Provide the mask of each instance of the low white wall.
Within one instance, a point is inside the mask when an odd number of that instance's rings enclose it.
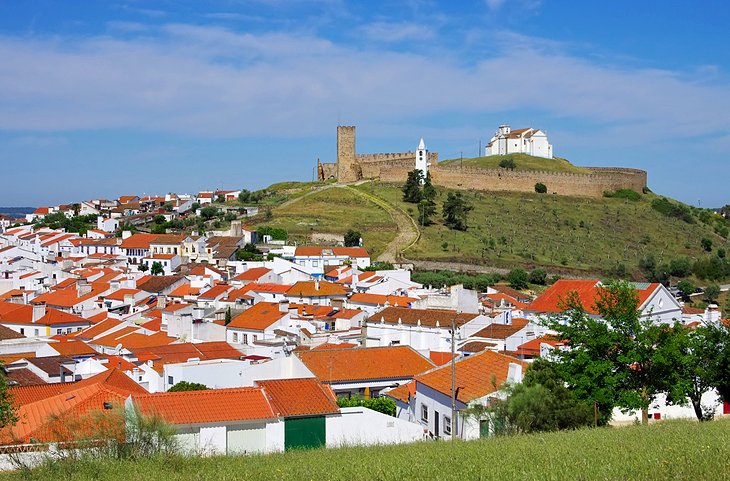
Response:
[[[397,444],[415,442],[424,439],[422,426],[362,407],[341,408],[340,415],[329,416],[326,419],[326,447],[336,447],[362,445]]]
[[[227,429],[225,425],[221,426],[200,427],[199,447],[201,452],[207,454],[226,454],[227,440]]]

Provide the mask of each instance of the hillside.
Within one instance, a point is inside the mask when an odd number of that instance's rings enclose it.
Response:
[[[204,480],[351,480],[368,479],[404,481],[413,479],[458,480],[488,479],[497,481],[630,480],[639,481],[690,480],[718,480],[730,478],[727,461],[729,452],[727,440],[728,421],[700,423],[667,421],[646,427],[604,428],[453,443],[444,441],[426,442],[411,445],[295,451],[275,455],[223,457],[178,457],[161,459],[76,461],[57,462],[47,467],[0,476],[6,479],[22,479],[26,480],[59,479],[124,481],[138,479],[166,481],[197,479]]]
[[[465,232],[450,230],[440,222],[440,209],[448,191],[438,187],[437,212],[434,225],[421,228],[417,243],[404,250],[405,259],[420,261],[454,262],[470,265],[509,268],[542,266],[551,271],[579,275],[612,275],[622,266],[637,278],[643,277],[638,264],[643,257],[652,254],[660,264],[679,258],[697,259],[707,256],[701,244],[703,237],[712,240],[712,255],[720,249],[730,249],[728,241],[714,232],[713,225],[700,221],[696,214],[692,214],[692,223],[660,213],[651,203],[660,198],[653,194],[641,195],[637,202],[621,198],[583,198],[524,193],[461,191],[474,208],[469,215],[469,229]],[[367,197],[380,198],[417,221],[416,205],[403,202],[400,186],[371,182],[355,186],[337,186],[333,184],[303,184],[306,195],[293,188],[286,196],[277,195],[288,200],[273,207],[270,220],[258,218],[256,224],[287,228],[293,241],[310,242],[312,233],[345,233],[350,227],[363,232],[365,244],[377,257],[396,236],[397,228],[390,214]]]
[[[556,157],[552,159],[532,156],[518,153],[517,154],[497,155],[460,159],[460,158],[444,160],[438,163],[446,165],[452,164],[467,167],[473,167],[495,169],[500,168],[500,162],[507,159],[511,159],[515,165],[515,170],[521,171],[525,170],[574,173],[591,173],[589,169],[571,164],[568,160]]]

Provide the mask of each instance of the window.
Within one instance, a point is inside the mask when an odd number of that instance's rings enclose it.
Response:
[[[20,328],[20,334],[23,335],[24,335],[24,330],[25,332],[24,328]]]
[[[168,376],[168,385],[172,386],[173,384],[174,386],[174,381],[173,376]]]
[[[67,328],[66,330],[66,334],[70,334],[72,332],[72,328]]]
[[[443,418],[443,430],[444,434],[449,435],[451,434],[451,417],[444,415]]]
[[[56,329],[56,333],[57,335],[61,335],[62,333],[62,329]]]
[[[312,262],[312,266],[314,267],[318,267],[318,262],[317,260],[313,260]]]
[[[232,342],[234,343],[238,343],[238,333],[234,332],[232,335]]]
[[[244,344],[248,344],[248,336],[247,334],[243,334],[242,337],[243,341],[242,341]]]
[[[40,329],[35,329],[34,335],[37,337],[38,337],[40,333],[39,330]]]
[[[424,404],[422,402],[421,407],[421,421],[426,422],[428,422],[428,407]]]
[[[255,343],[257,340],[257,335],[253,335],[253,342]]]

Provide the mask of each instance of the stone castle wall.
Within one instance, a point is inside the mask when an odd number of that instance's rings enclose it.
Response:
[[[439,165],[437,153],[429,153],[430,171],[434,185],[455,189],[497,191],[534,192],[535,184],[539,182],[545,184],[549,193],[561,195],[593,197],[602,197],[604,192],[625,189],[641,192],[647,186],[647,172],[639,169],[607,167],[587,167],[592,172],[587,174],[540,171],[524,171],[501,169],[485,169],[455,165]],[[355,127],[337,126],[337,163],[318,164],[319,180],[337,178],[339,182],[353,182],[364,179],[378,179],[384,182],[402,183],[406,180],[408,173],[415,168],[416,152],[365,154],[355,154]]]

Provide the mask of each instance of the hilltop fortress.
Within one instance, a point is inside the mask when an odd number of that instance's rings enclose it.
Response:
[[[422,141],[417,150],[397,153],[356,154],[355,126],[337,126],[337,163],[317,163],[318,180],[336,179],[343,184],[360,180],[373,179],[393,183],[404,183],[409,172],[425,165],[435,185],[454,189],[494,191],[534,192],[536,182],[546,184],[550,194],[591,197],[602,197],[604,192],[625,189],[641,192],[647,185],[647,171],[632,168],[587,167],[589,173],[571,173],[533,170],[528,171],[471,167],[463,167],[457,163],[438,164],[438,153],[427,151]]]

